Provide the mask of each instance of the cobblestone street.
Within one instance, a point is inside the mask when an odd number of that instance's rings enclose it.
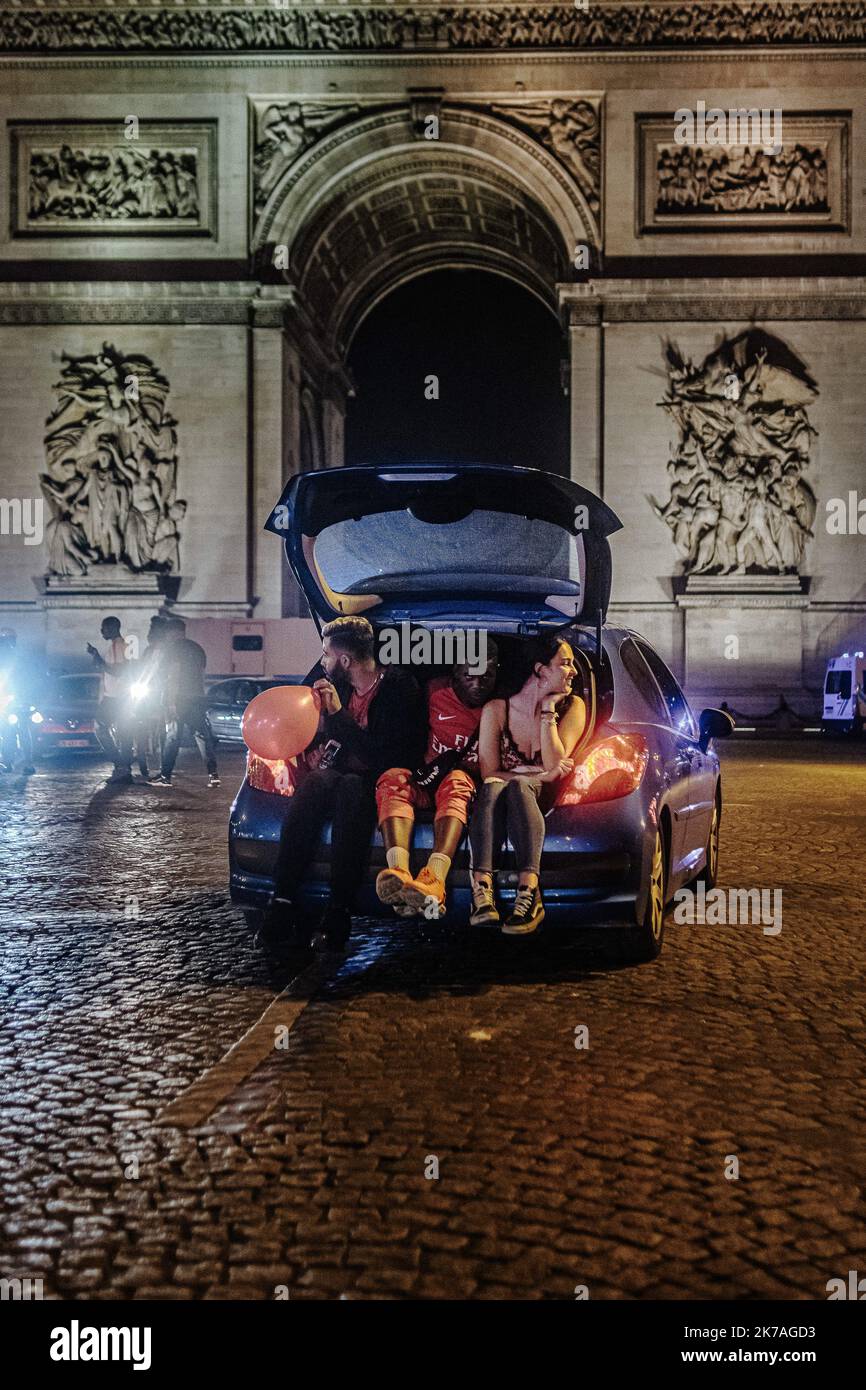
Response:
[[[863,857],[866,775],[863,750],[803,741],[725,746],[721,886],[782,889],[783,931],[772,937],[756,925],[668,925],[665,949],[656,964],[630,965],[615,939],[553,931],[524,941],[415,924],[357,921],[346,959],[311,965],[310,952],[257,938],[226,896],[226,817],[243,766],[239,754],[222,754],[223,787],[209,792],[194,753],[184,753],[175,787],[100,787],[106,768],[89,760],[1,782],[0,1160],[4,1190],[0,1276],[42,1278],[46,1297],[215,1299],[570,1298],[583,1285],[591,1298],[826,1298],[827,1279],[866,1269],[864,1083]],[[248,1043],[252,1062],[217,1066],[291,981],[287,994]],[[185,1091],[214,1066],[213,1081],[185,1102]],[[588,1049],[574,1045],[579,1026],[588,1028]]]

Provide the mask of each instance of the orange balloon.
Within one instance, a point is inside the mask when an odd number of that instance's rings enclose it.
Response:
[[[300,685],[273,686],[263,691],[248,704],[242,717],[242,734],[245,742],[253,754],[268,760],[288,759],[297,755],[307,748],[317,732],[320,707],[318,694],[306,686]]]

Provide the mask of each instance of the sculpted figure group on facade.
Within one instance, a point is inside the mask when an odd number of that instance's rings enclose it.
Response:
[[[165,218],[197,218],[199,211],[199,199],[196,157],[194,152],[159,149],[138,150],[129,145],[114,149],[101,147],[73,149],[65,143],[58,149],[38,149],[31,152],[28,173],[28,217],[32,223],[58,218],[63,220]]]
[[[58,405],[47,420],[45,443],[48,468],[39,478],[51,517],[47,529],[48,575],[83,575],[96,563],[121,563],[134,572],[149,570],[168,572],[179,570],[179,526],[187,506],[176,494],[177,452],[176,422],[165,407],[169,384],[146,356],[124,356],[106,342],[98,354],[74,358],[64,353]]]
[[[761,212],[770,211],[789,212],[798,208],[820,211],[828,207],[828,179],[826,149],[798,145],[775,154],[765,150],[733,147],[726,150],[696,146],[665,146],[659,149],[656,166],[656,211],[661,214],[686,210],[705,213]]]
[[[600,211],[601,119],[598,100],[555,98],[539,102],[491,103],[487,109],[493,114],[526,130],[548,148],[572,174],[593,213]],[[259,213],[284,173],[297,158],[326,132],[360,112],[360,104],[352,102],[296,101],[269,104],[257,113],[253,159],[255,213]]]
[[[781,574],[799,572],[816,512],[816,498],[803,473],[809,462],[810,437],[816,433],[805,409],[817,396],[817,387],[797,358],[777,339],[754,328],[725,343],[696,368],[670,343],[667,349],[669,388],[662,405],[680,430],[679,444],[667,467],[672,489],[664,507],[649,499],[658,515],[670,527],[686,573],[742,574],[748,571]]]

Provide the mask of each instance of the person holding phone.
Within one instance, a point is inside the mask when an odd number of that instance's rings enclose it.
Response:
[[[375,658],[375,634],[367,618],[345,616],[327,623],[322,630],[321,676],[311,686],[320,699],[320,752],[315,749],[305,758],[309,769],[300,777],[284,818],[275,874],[275,891],[270,904],[271,915],[292,902],[315,853],[325,822],[331,820],[331,867],[329,899],[312,940],[316,950],[342,950],[349,936],[352,909],[368,860],[376,814],[374,790],[376,780],[396,759],[414,766],[423,745],[423,707],[420,689],[414,677],[380,665]],[[320,765],[323,756],[331,765]]]

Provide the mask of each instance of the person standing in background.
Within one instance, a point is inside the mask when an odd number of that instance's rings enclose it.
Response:
[[[147,646],[141,658],[134,664],[135,670],[130,690],[131,701],[130,718],[132,739],[141,777],[145,781],[150,781],[149,757],[161,763],[166,737],[166,730],[162,704],[162,689],[161,660],[164,649],[166,618],[155,614],[150,621]]]
[[[120,620],[115,616],[108,616],[102,620],[100,631],[104,642],[108,644],[107,656],[103,657],[94,645],[88,643],[86,649],[101,672],[102,684],[96,723],[97,736],[104,751],[114,762],[113,772],[107,780],[108,784],[131,783],[133,779],[131,770],[132,754],[129,721],[124,704],[127,695],[132,666],[127,653],[127,644],[121,633]]]
[[[177,756],[187,729],[194,737],[200,754],[207,767],[209,788],[220,786],[214,739],[207,724],[204,682],[206,655],[201,646],[186,637],[185,621],[175,616],[165,619],[163,644],[159,659],[160,682],[167,733],[160,774],[152,780],[154,785],[170,786]]]

